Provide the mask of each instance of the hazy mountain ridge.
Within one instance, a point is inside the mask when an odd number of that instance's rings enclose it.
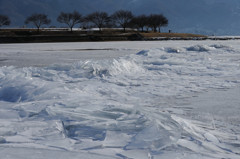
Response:
[[[162,13],[169,18],[169,27],[165,28],[165,32],[169,29],[178,32],[187,32],[211,34],[225,35],[226,34],[230,35],[235,34],[239,35],[238,27],[240,24],[240,1],[236,0],[198,0],[196,1],[190,0],[123,0],[115,1],[117,0],[91,0],[91,3],[87,0],[39,0],[0,0],[0,14],[7,14],[12,20],[12,26],[22,26],[26,17],[31,14],[36,12],[48,14],[52,21],[52,25],[61,25],[56,22],[56,18],[61,11],[69,12],[68,11],[76,10],[84,15],[94,11],[104,11],[111,13],[119,9],[124,9],[131,10],[135,15],[141,14]]]

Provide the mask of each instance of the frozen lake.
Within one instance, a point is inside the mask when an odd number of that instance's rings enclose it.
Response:
[[[109,158],[124,159],[130,158],[143,159],[210,159],[214,158],[218,159],[227,158],[236,159],[240,158],[240,65],[240,46],[238,40],[228,41],[151,41],[129,42],[110,42],[60,43],[16,44],[0,44],[0,157],[11,159],[24,159],[69,158],[73,159],[84,158],[90,158],[105,159]]]
[[[116,58],[127,55],[136,53],[142,50],[156,48],[176,48],[180,49],[183,47],[189,47],[195,45],[207,45],[205,44],[213,45],[215,44],[224,45],[227,43],[231,46],[235,48],[240,48],[238,39],[231,41],[194,41],[144,41],[134,42],[130,41],[120,42],[100,42],[62,43],[52,43],[18,44],[0,44],[0,66],[9,66],[26,67],[33,66],[37,67],[46,66],[54,64],[60,64],[69,63],[69,64],[80,61],[89,60],[89,59],[94,60],[109,59]]]

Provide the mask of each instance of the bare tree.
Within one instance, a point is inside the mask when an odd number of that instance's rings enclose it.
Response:
[[[129,26],[130,26],[130,21],[132,20],[133,16],[132,12],[123,10],[118,10],[120,11],[117,11],[111,16],[113,21],[117,24],[121,26],[123,29],[125,33],[126,28]]]
[[[159,28],[164,27],[168,25],[168,19],[164,16],[161,14],[160,13],[159,18],[160,20],[161,18],[160,23],[158,27],[159,32],[161,32],[161,29]]]
[[[149,23],[148,24],[150,28],[153,28],[151,29],[155,32],[157,32],[157,28],[159,24],[159,22],[158,15],[156,14],[152,14],[147,18],[149,19]]]
[[[71,30],[72,33],[73,29],[72,31],[73,27],[77,24],[80,24],[82,21],[82,16],[79,12],[75,11],[72,13],[67,13],[61,12],[57,19],[58,22],[63,23],[68,25],[68,26]]]
[[[51,20],[47,18],[47,15],[43,14],[32,14],[32,15],[28,17],[25,21],[25,24],[33,23],[37,28],[39,33],[39,31],[41,26],[43,25],[47,25],[51,23]]]
[[[168,21],[166,17],[165,17],[161,14],[152,14],[147,18],[149,19],[148,22],[149,27],[151,27],[154,32],[156,32],[158,27],[160,33],[161,30],[159,29],[164,26],[167,26],[168,25]]]
[[[139,31],[139,27],[143,33],[144,29],[144,26],[145,28],[148,24],[148,19],[146,15],[141,15],[136,17],[134,17],[131,21],[131,25],[132,23],[133,27],[137,28]]]
[[[3,25],[7,26],[10,25],[11,22],[8,16],[2,15],[0,15],[0,27],[5,26]]]
[[[84,20],[88,22],[94,23],[93,24],[97,27],[98,27],[101,32],[101,29],[105,26],[107,26],[110,20],[110,18],[106,12],[95,12],[93,13],[92,13],[86,16]]]

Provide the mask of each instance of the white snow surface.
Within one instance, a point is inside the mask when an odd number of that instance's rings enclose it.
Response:
[[[68,158],[75,159],[84,158],[105,159],[109,158],[126,159],[218,159],[226,158],[240,159],[240,151],[240,50],[239,41],[165,41],[143,42],[116,42],[82,43],[14,44],[0,44],[0,157],[8,159],[38,159],[55,158],[64,159]]]

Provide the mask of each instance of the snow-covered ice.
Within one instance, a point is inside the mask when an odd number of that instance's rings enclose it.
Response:
[[[109,158],[160,159],[210,159],[214,158],[219,159],[223,158],[240,159],[240,153],[240,69],[240,50],[239,41],[165,41],[74,43],[22,44],[0,44],[0,154],[1,158],[15,159],[72,158],[70,159],[87,158],[105,159]]]

